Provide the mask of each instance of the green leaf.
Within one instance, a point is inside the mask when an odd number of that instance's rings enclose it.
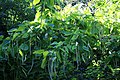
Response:
[[[44,51],[43,54],[44,58],[47,57],[47,56],[49,52],[48,51]]]
[[[24,0],[27,2],[29,2],[29,0]]]
[[[73,52],[76,48],[76,46],[70,46],[72,47],[71,49]]]
[[[0,35],[0,41],[5,37],[2,35]]]
[[[67,31],[62,31],[62,33],[66,36],[72,35],[72,33]]]
[[[54,0],[50,0],[50,5],[53,6],[54,6]]]
[[[21,31],[25,30],[26,27],[23,25],[22,26],[18,26],[20,27],[15,31]]]
[[[85,63],[86,62],[84,56],[85,55],[82,55],[82,59]]]
[[[77,80],[77,78],[73,78],[70,80]]]
[[[33,0],[33,4],[35,5],[39,3],[41,1],[39,0]]]
[[[24,33],[26,34],[23,34],[22,38],[28,38],[29,34],[28,36],[28,33]]]
[[[83,48],[84,50],[89,52],[89,48],[85,46],[83,46]]]
[[[34,54],[41,54],[45,51],[43,49],[41,50],[37,50],[32,53]]]
[[[62,48],[59,49],[65,53],[66,51]]]
[[[47,60],[46,62],[46,58],[45,57],[42,61],[41,68],[43,68],[44,70]]]
[[[21,50],[19,48],[19,53],[22,57],[23,55],[23,54]]]
[[[35,21],[37,21],[40,17],[41,14],[38,10],[35,16]]]
[[[20,50],[21,49],[25,51],[28,50],[28,45],[24,43],[23,42],[20,46]]]
[[[46,58],[49,52],[48,51],[44,51],[43,49],[41,50],[37,50],[32,53],[35,54],[43,54],[43,57]]]
[[[80,36],[78,35],[72,35],[74,36],[70,39],[73,41],[74,41]]]
[[[59,61],[62,62],[61,59],[60,53],[58,52],[56,52],[56,55]]]
[[[58,43],[56,41],[51,44],[52,45],[57,45]]]
[[[7,31],[9,32],[16,32],[17,30],[17,28],[13,28],[9,30]]]
[[[78,27],[75,32],[74,33],[74,34],[78,34],[80,32]]]
[[[67,45],[66,47],[65,45],[65,50],[68,54],[69,52]]]
[[[41,50],[37,50],[32,53],[35,54],[43,54],[44,59],[42,61],[41,68],[43,68],[43,70],[46,64],[46,58],[49,52],[48,51],[44,51],[43,49]]]
[[[114,74],[114,72],[115,72],[111,65],[108,65],[108,66]]]
[[[14,33],[12,40],[13,40],[21,34],[19,33]]]
[[[56,47],[57,48],[63,45],[63,42],[61,40]]]
[[[116,68],[113,70],[120,71],[120,68]]]

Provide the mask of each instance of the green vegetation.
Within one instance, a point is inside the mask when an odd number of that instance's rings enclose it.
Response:
[[[24,79],[31,80],[119,80],[120,78],[120,74],[119,76],[120,70],[120,0],[93,0],[89,1],[85,0],[78,0],[74,1],[74,6],[72,0],[32,0],[0,0],[0,28],[0,43],[0,80],[26,80]],[[7,29],[7,34],[5,33],[4,29]],[[6,4],[7,6],[9,8],[6,8]]]

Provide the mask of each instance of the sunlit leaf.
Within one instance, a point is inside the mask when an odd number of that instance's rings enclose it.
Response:
[[[43,68],[44,70],[47,60],[46,62],[46,58],[45,57],[42,61],[41,68]]]
[[[47,56],[49,52],[48,51],[44,51],[43,54],[44,58],[47,57]]]
[[[19,53],[22,57],[23,56],[23,52],[19,49]]]
[[[40,54],[44,53],[44,52],[43,48],[42,50],[37,50],[32,53],[34,54]]]
[[[54,5],[55,8],[59,10],[61,9],[61,7],[57,5]]]
[[[35,21],[37,21],[40,17],[41,14],[38,10],[35,16]]]
[[[120,71],[120,68],[116,68],[113,70]]]
[[[43,70],[46,64],[46,58],[49,52],[48,51],[44,51],[43,49],[41,50],[37,50],[32,53],[35,54],[43,54],[44,59],[42,61],[41,68],[43,68]]]
[[[41,1],[39,0],[33,0],[33,4],[35,5],[39,3]]]

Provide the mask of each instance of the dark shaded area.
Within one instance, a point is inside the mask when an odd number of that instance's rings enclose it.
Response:
[[[9,30],[9,29],[17,27],[17,25],[21,23],[25,20],[32,21],[33,20],[35,16],[35,12],[30,8],[29,7],[29,3],[24,1],[19,1],[15,0],[15,1],[10,0],[6,1],[2,0],[0,2],[0,28],[1,26],[3,27],[1,28],[0,29],[0,30],[3,29],[3,33],[4,32],[7,32],[5,31],[4,31],[5,29]],[[5,28],[3,28],[4,25]]]
[[[2,22],[3,20],[1,19],[8,17],[6,15],[2,14],[0,14],[0,36],[3,35],[5,39],[7,36],[8,38],[7,26]]]

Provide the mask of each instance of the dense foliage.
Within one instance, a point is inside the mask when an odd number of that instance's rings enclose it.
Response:
[[[8,6],[11,6],[9,0],[6,0],[6,3],[1,1],[1,3],[4,5],[0,6],[1,20],[2,21],[0,27],[7,25],[8,38],[4,34],[0,36],[0,80],[25,80],[23,79],[32,80],[89,80],[119,80],[120,76],[120,31],[120,0],[90,0],[92,1],[83,0],[77,1],[76,4],[72,5],[73,4],[72,0],[69,2],[65,2],[68,0],[46,0],[48,1],[40,0],[10,0],[12,4],[20,7],[12,7],[5,9],[5,5],[8,1]],[[13,12],[16,14],[9,14]],[[6,17],[2,16],[4,15],[6,14]]]

